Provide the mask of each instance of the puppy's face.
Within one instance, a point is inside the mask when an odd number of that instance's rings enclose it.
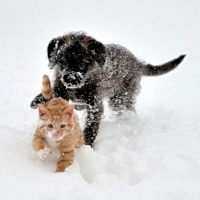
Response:
[[[93,71],[95,67],[95,62],[91,54],[86,47],[85,47],[78,42],[74,44],[69,46],[64,49],[60,60],[59,59],[58,64],[60,67],[61,72],[62,76],[62,79],[61,79],[64,85],[68,88],[79,88],[83,86],[87,78],[91,71]]]
[[[95,56],[95,51],[87,46],[77,41],[71,44],[67,44],[57,39],[50,41],[48,48],[49,67],[52,69],[55,65],[58,65],[58,68],[61,75],[61,80],[65,86],[65,87],[70,88],[79,88],[83,86],[88,77],[90,77],[91,73],[95,72],[95,71],[100,69],[100,66]],[[103,59],[103,63],[105,62],[105,58]],[[91,43],[90,46],[91,48]]]

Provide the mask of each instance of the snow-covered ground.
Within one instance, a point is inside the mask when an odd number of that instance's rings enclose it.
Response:
[[[108,200],[112,199],[119,200],[200,200],[200,65],[200,16],[199,12],[200,4],[199,0],[167,0],[139,0],[108,0],[94,1],[90,0],[80,1],[51,0],[47,1],[38,0],[32,1],[19,0],[15,1],[8,0],[6,1],[0,0],[0,22],[1,26],[0,37],[0,177],[0,199],[10,200],[17,199],[35,200],[39,199],[52,200]],[[31,146],[31,142],[37,121],[37,110],[30,109],[29,105],[34,96],[40,92],[42,75],[52,73],[47,66],[46,48],[50,39],[68,32],[84,30],[89,34],[105,43],[115,42],[125,46],[141,59],[153,64],[160,64],[182,54],[188,54],[183,63],[174,71],[161,77],[143,78],[142,83],[142,89],[137,101],[137,115],[130,113],[126,113],[120,118],[113,116],[107,107],[96,142],[95,149],[85,146],[77,150],[74,164],[63,173],[55,173],[56,161],[52,158],[45,161],[38,161]],[[84,112],[79,112],[80,121],[84,125]]]

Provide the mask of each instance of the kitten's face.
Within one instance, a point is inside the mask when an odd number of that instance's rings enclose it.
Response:
[[[42,105],[38,105],[39,112],[40,118],[40,122],[41,122],[39,126],[42,128],[43,135],[46,137],[53,138],[51,139],[58,140],[62,140],[63,138],[71,133],[72,133],[73,129],[73,116],[72,118],[73,112],[73,105],[69,105],[64,107],[62,106],[55,106],[48,108]]]

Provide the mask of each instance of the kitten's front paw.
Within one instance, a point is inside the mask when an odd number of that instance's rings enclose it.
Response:
[[[49,150],[46,146],[44,149],[38,151],[37,154],[37,158],[41,160],[47,159],[46,158],[49,154],[51,152],[50,149]]]
[[[64,172],[65,171],[65,167],[61,166],[57,166],[56,172]]]

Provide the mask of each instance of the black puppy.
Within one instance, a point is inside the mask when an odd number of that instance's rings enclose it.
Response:
[[[109,98],[110,105],[116,112],[122,112],[126,109],[130,109],[134,110],[135,99],[140,90],[140,81],[142,76],[155,76],[164,74],[174,69],[181,63],[185,56],[183,55],[162,65],[154,66],[140,61],[128,50],[122,46],[113,44],[105,45],[91,37],[81,32],[75,32],[51,40],[48,46],[47,50],[50,68],[55,70],[55,79],[53,84],[54,96],[57,97],[61,97],[67,100],[71,100],[77,103],[84,103],[87,108],[87,116],[85,129],[84,131],[86,144],[93,146],[94,141],[98,132],[100,122],[103,111],[103,100],[105,97]],[[45,100],[40,93],[31,103],[31,108],[36,108],[38,103],[42,103],[45,104]]]

